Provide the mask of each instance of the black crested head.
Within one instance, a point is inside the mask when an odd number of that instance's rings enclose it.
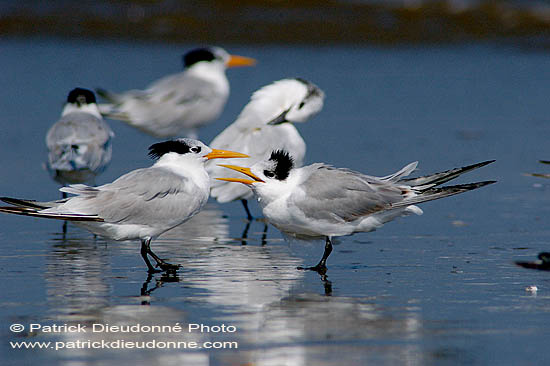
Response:
[[[294,160],[287,151],[283,150],[277,150],[273,151],[269,159],[271,161],[275,161],[275,167],[273,172],[274,176],[277,180],[285,180],[289,176],[290,172],[294,166]]]
[[[156,143],[149,147],[149,157],[154,158],[152,159],[157,159],[161,157],[165,154],[172,152],[175,152],[179,154],[184,154],[189,152],[191,147],[185,140],[170,140],[162,142]]]
[[[70,103],[75,103],[79,105],[86,104],[96,103],[96,101],[95,94],[91,91],[87,89],[80,88],[76,88],[72,90],[71,90],[67,98],[67,102]]]
[[[307,91],[306,95],[304,99],[307,99],[316,96],[321,96],[322,93],[320,89],[314,84],[305,79],[298,77],[294,79],[302,83],[307,87]]]
[[[189,67],[199,62],[204,61],[211,61],[216,58],[214,54],[210,49],[206,48],[198,48],[190,51],[183,55],[183,63],[185,68]]]

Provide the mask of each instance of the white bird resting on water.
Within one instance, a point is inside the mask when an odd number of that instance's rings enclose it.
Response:
[[[159,271],[149,262],[148,255],[154,259],[158,267],[165,271],[176,270],[178,266],[170,264],[159,258],[150,248],[151,241],[166,231],[188,220],[200,211],[208,200],[210,188],[210,178],[204,167],[204,163],[209,159],[222,158],[244,158],[248,155],[235,152],[213,149],[197,140],[184,138],[152,144],[149,149],[149,155],[157,160],[151,167],[134,170],[120,177],[111,183],[95,187],[78,184],[62,188],[61,191],[76,195],[65,199],[55,201],[41,202],[4,197],[0,199],[13,206],[0,207],[0,212],[72,221],[95,234],[114,240],[141,239],[141,255],[151,273]]]
[[[96,176],[104,171],[110,162],[112,155],[112,140],[114,133],[103,119],[97,106],[95,96],[92,91],[80,88],[75,88],[68,94],[67,101],[61,113],[61,118],[47,131],[46,142],[48,149],[48,160],[45,166],[53,179],[62,185],[80,183],[93,183]]]
[[[347,169],[333,167],[322,163],[318,163],[295,169],[293,159],[286,151],[274,151],[268,159],[254,164],[251,168],[229,165],[221,165],[244,174],[252,179],[234,178],[215,178],[223,181],[244,183],[252,188],[267,220],[285,234],[302,239],[312,239],[325,238],[325,250],[322,258],[316,266],[306,268],[325,274],[327,269],[326,261],[332,250],[332,238],[360,232],[369,232],[398,217],[413,213],[419,215],[422,211],[416,204],[465,192],[496,182],[489,181],[440,187],[438,186],[464,173],[492,163],[493,160],[416,178],[404,179],[417,167],[417,162],[413,162],[395,173],[384,177],[369,176]]]
[[[236,120],[216,137],[211,141],[210,146],[217,148],[241,151],[250,156],[250,165],[267,158],[272,150],[283,149],[292,154],[296,166],[301,166],[306,153],[306,144],[292,123],[304,122],[316,114],[322,109],[325,95],[322,90],[310,82],[299,78],[291,78],[277,81],[261,88],[253,93],[249,103],[244,107]],[[253,197],[253,193],[248,187],[220,181],[213,181],[211,194],[220,204],[237,200],[242,202],[249,220],[253,220],[248,208],[247,200]],[[209,162],[207,169],[212,176],[228,175],[229,171]],[[239,177],[238,173],[228,176]]]
[[[229,54],[224,49],[217,47],[205,47],[191,50],[183,56],[184,71],[166,76],[152,83],[144,90],[132,90],[121,93],[115,93],[101,89],[97,89],[97,93],[109,102],[100,106],[101,113],[108,118],[122,121],[155,138],[166,138],[179,137],[183,134],[195,138],[199,128],[216,120],[222,112],[228,98],[230,89],[229,83],[225,74],[226,68],[241,66],[250,66],[255,64],[255,60],[251,58]]]

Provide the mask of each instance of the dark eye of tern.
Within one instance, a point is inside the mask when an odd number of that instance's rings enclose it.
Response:
[[[299,105],[298,109],[302,109],[304,107],[305,103],[306,102],[301,102]]]
[[[190,150],[194,153],[200,153],[201,151],[201,147],[197,146],[193,147]]]
[[[268,178],[273,178],[275,175],[275,173],[271,171],[267,170],[264,170],[263,174]]]

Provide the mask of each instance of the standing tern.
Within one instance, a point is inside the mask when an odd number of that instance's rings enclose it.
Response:
[[[141,239],[141,255],[147,266],[150,273],[158,272],[148,259],[148,254],[156,261],[156,265],[165,271],[177,269],[179,266],[172,265],[159,258],[150,248],[150,242],[164,232],[186,221],[199,212],[208,200],[210,188],[210,178],[204,167],[204,163],[209,159],[247,157],[247,155],[229,151],[212,149],[196,139],[181,138],[150,145],[149,155],[157,160],[151,167],[134,170],[107,184],[96,187],[92,187],[81,184],[72,185],[60,189],[60,191],[76,195],[65,199],[47,202],[41,202],[2,197],[1,200],[13,206],[0,207],[0,212],[72,221],[95,234],[116,240]]]
[[[97,175],[104,171],[111,160],[112,152],[112,140],[114,133],[103,119],[97,106],[95,96],[92,91],[80,88],[75,88],[68,94],[67,101],[62,111],[61,118],[47,131],[46,142],[49,152],[46,167],[53,179],[62,185],[80,183],[92,183]]]
[[[300,168],[295,168],[293,159],[287,152],[278,150],[272,153],[269,159],[257,163],[250,168],[228,165],[224,167],[246,174],[252,179],[232,178],[216,178],[224,181],[244,183],[252,188],[268,221],[285,234],[301,239],[325,238],[325,249],[321,260],[316,266],[307,268],[323,274],[327,271],[326,261],[332,250],[332,237],[348,235],[358,232],[369,232],[398,217],[413,213],[419,215],[423,212],[416,204],[458,194],[490,184],[495,181],[489,181],[441,187],[436,187],[464,173],[486,165],[494,161],[488,161],[431,175],[410,179],[403,179],[417,167],[417,161],[409,164],[397,172],[386,177],[374,177],[347,169],[337,168],[321,163],[314,164]]]
[[[186,130],[189,137],[196,137],[197,129],[217,119],[225,106],[230,90],[229,83],[225,74],[226,67],[250,66],[255,64],[255,60],[251,58],[229,54],[223,49],[218,47],[196,48],[183,55],[184,71],[166,76],[152,83],[144,90],[132,90],[121,93],[113,93],[99,88],[96,92],[110,103],[100,105],[101,114],[112,119],[120,120],[156,138],[165,138],[180,137]]]
[[[250,156],[251,165],[259,161],[266,159],[273,150],[284,149],[294,156],[295,165],[301,166],[306,152],[306,144],[292,123],[305,122],[323,108],[324,92],[311,82],[298,78],[291,78],[277,81],[261,88],[255,92],[236,120],[216,137],[211,141],[210,146],[217,148],[241,151]],[[226,182],[213,181],[211,195],[221,203],[239,200],[243,203],[249,222],[252,218],[246,201],[254,196],[252,192],[247,186],[230,184]],[[212,176],[218,176],[228,174],[227,170],[209,162],[207,169]],[[232,177],[240,177],[237,173]]]

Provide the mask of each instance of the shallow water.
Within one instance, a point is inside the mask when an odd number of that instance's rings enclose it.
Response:
[[[523,172],[548,172],[548,167],[536,161],[549,158],[548,92],[550,55],[486,45],[441,47],[301,47],[225,45],[228,51],[258,58],[256,68],[229,70],[232,93],[222,118],[199,132],[206,143],[233,120],[255,89],[286,76],[300,76],[315,82],[328,94],[323,112],[298,128],[308,144],[307,163],[322,161],[376,175],[390,174],[413,160],[419,160],[419,175],[490,159],[497,162],[460,178],[461,182],[497,179],[499,183],[467,194],[423,204],[424,215],[399,219],[374,232],[341,238],[330,258],[326,282],[315,273],[297,271],[296,266],[314,264],[322,254],[323,243],[287,243],[276,229],[254,221],[247,230],[240,202],[222,205],[212,202],[194,220],[163,235],[152,247],[159,255],[183,266],[176,276],[147,275],[136,242],[114,242],[96,238],[72,225],[63,239],[60,222],[2,215],[0,330],[3,364],[107,365],[116,360],[126,364],[261,365],[469,364],[547,364],[550,308],[550,273],[516,267],[513,260],[534,260],[538,252],[549,249],[550,180],[524,176]],[[153,79],[180,69],[180,54],[193,45],[71,41],[44,39],[0,40],[0,93],[2,166],[1,195],[41,199],[58,198],[57,186],[40,166],[46,159],[44,136],[50,125],[57,119],[67,92],[75,86],[120,90],[143,87]],[[115,131],[112,164],[96,183],[105,183],[132,169],[149,165],[146,149],[154,140],[115,121],[108,121]],[[96,348],[12,350],[9,341],[82,342],[116,341],[157,342],[155,348],[145,350]],[[92,326],[118,325],[169,326],[182,325],[184,332],[91,332]],[[239,349],[165,349],[159,346],[168,341],[193,342],[237,342]],[[88,326],[88,332],[28,332],[30,324]],[[235,327],[236,332],[187,332],[189,324]],[[8,326],[18,323],[27,327],[22,333],[11,333]],[[524,290],[533,284],[538,287],[537,293]],[[258,205],[251,203],[252,212],[259,214]]]

